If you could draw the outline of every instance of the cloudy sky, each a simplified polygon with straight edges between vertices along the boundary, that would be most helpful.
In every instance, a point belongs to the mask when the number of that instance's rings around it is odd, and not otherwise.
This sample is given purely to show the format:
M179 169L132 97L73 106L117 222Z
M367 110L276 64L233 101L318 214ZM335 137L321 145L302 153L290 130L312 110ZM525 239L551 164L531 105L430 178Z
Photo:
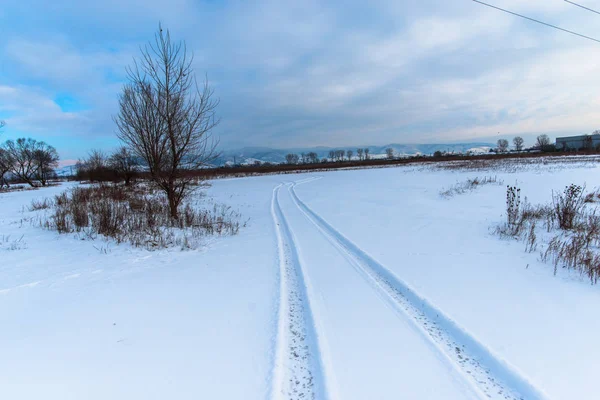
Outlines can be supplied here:
M497 139L522 134L530 144L536 134L558 135L589 132L599 127L598 114L600 103L600 44L511 16L467 0L411 0L407 1L301 0L114 0L92 1L70 0L3 0L0 9L0 118L8 122L1 139L29 136L54 144L66 161L85 155L90 148L112 149L118 144L111 116L117 112L117 97L125 78L125 68L139 52L139 46L151 39L160 20L176 39L184 39L195 54L195 72L202 77L206 73L221 102L218 111L221 122L216 132L224 149L251 146L281 147L402 143L434 143ZM493 4L600 39L600 16L558 0L488 0ZM600 9L600 0L580 0L584 6Z

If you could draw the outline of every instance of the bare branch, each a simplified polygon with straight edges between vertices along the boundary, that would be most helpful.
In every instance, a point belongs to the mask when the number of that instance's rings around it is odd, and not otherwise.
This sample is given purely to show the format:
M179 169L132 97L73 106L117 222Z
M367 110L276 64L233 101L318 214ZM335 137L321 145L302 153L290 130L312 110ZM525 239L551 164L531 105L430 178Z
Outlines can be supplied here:
M193 189L190 171L205 167L218 156L216 149L219 142L212 137L212 131L219 122L215 115L219 101L213 97L214 93L206 77L202 85L198 84L192 68L193 55L188 53L185 42L173 42L169 32L160 25L153 41L140 49L142 57L134 60L133 66L127 68L129 83L125 85L119 99L120 112L114 119L119 129L118 136L131 150L136 155L146 162L153 180L166 193L170 203L172 217L176 219L179 204Z

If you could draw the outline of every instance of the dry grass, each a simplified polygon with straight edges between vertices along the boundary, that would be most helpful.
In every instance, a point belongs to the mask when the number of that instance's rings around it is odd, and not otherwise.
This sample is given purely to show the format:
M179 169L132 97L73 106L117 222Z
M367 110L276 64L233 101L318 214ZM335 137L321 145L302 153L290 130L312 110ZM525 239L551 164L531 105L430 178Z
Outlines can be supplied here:
M0 193L6 193L22 191L37 190L40 188L38 187L34 187L23 185L12 185L9 187L0 187Z
M9 235L0 235L0 250L14 251L22 249L27 248L27 243L23 240L24 236L19 237L14 239Z
M528 203L526 199L522 202L520 188L507 186L507 221L496 228L496 233L502 236L512 237L525 241L525 251L532 252L537 250L540 237L538 227L540 223L545 227L546 235L541 235L546 247L541 253L541 259L545 262L553 262L555 275L560 267L576 271L590 279L591 284L596 284L600 275L600 219L595 208L586 207L585 199L589 196L584 194L584 187L569 184L562 193L552 193L552 203L533 206Z
M597 188L595 191L588 193L585 195L584 200L585 203L600 203L600 192Z
M180 219L176 220L171 219L167 201L162 194L140 185L134 188L111 185L80 187L57 195L51 203L51 211L41 222L43 227L62 233L76 233L85 238L93 239L100 235L114 240L118 243L127 242L134 246L151 249L178 246L185 248L195 248L201 238L207 235L236 235L240 228L240 214L225 205L214 204L209 208L197 208L188 203L182 207Z
M483 185L504 185L503 181L498 179L496 176L485 176L481 178L477 177L472 179L468 179L465 181L456 183L456 184L446 189L440 190L440 196L447 198L453 197L453 196L467 193L472 191Z
M534 157L496 157L481 159L468 159L442 162L438 162L432 165L437 169L463 171L482 171L502 173L514 173L526 170L538 169L551 170L559 170L576 166L585 167L596 167L600 161L600 156L596 155L563 155L557 156L541 155Z
M29 211L36 211L45 209L49 209L52 205L52 201L47 198L42 199L44 200L33 200L30 206L29 207Z

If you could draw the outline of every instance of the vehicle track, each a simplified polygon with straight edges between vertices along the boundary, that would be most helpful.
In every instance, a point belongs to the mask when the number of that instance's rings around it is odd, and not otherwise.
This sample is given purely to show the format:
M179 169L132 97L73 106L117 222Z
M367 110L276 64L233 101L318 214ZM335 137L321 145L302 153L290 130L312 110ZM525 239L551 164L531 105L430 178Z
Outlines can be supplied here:
M287 222L279 204L278 195L281 184L273 190L271 211L276 233L278 246L280 289L279 295L278 328L272 391L271 398L275 400L320 399L327 399L327 395L322 368L316 330L307 293L304 275Z
M295 204L306 217L350 262L357 272L395 308L399 315L408 318L422 335L454 366L462 377L469 382L475 391L488 398L495 399L546 399L546 396L513 367L494 353L454 321L384 266L371 257L327 222L308 206L296 195L295 183L288 186L288 190ZM306 180L296 184L310 182Z

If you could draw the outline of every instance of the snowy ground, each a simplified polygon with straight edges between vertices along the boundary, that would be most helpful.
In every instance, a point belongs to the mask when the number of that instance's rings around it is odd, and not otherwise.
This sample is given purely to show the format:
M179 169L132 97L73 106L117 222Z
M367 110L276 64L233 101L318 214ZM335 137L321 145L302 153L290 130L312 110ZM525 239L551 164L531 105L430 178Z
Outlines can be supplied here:
M490 228L504 219L505 186L491 185L449 198L440 197L440 191L468 178L496 175L507 184L518 184L531 203L550 201L551 192L571 183L587 184L588 190L600 186L599 168L588 163L555 165L551 163L518 168L518 172L450 171L413 167L354 170L220 180L213 183L208 195L239 210L250 222L237 236L209 240L203 250L182 252L176 249L151 252L97 240L91 241L41 230L28 220L36 214L26 210L32 200L54 195L64 188L0 194L0 397L8 399L200 399L464 399L505 398L597 399L597 368L600 352L593 341L599 331L600 289L576 274L561 269L555 278L552 266L540 262L538 253L526 253L522 242L499 239Z

